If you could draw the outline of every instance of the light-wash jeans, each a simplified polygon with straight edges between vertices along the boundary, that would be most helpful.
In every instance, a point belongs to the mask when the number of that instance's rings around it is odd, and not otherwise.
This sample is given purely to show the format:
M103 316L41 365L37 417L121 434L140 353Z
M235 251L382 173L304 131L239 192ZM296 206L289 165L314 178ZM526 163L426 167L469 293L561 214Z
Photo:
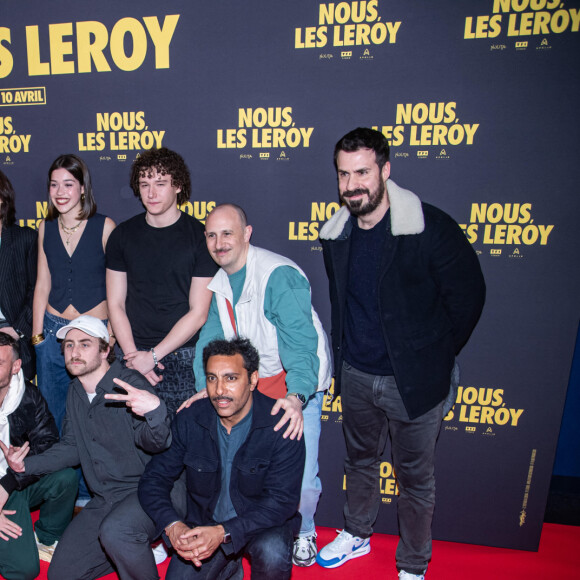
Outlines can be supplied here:
M324 396L324 392L316 392L308 401L306 406L303 410L304 428L303 434L306 450L305 468L302 483L299 511L302 517L302 521L299 536L303 537L312 535L315 531L314 517L321 492L321 482L318 476L319 467L318 462L319 442L321 430L321 411Z

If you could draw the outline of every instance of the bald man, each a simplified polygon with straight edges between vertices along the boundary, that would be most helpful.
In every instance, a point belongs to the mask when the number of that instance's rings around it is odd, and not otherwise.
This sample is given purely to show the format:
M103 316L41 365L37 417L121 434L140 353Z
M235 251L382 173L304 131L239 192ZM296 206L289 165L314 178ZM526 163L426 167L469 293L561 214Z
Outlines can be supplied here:
M207 322L201 332L194 364L196 383L205 384L201 354L208 343L217 338L231 339L235 336L248 338L259 351L260 361L258 391L278 400L271 413L276 414L282 408L284 413L274 430L285 429L283 437L300 438L304 434L306 449L306 461L299 508L302 518L301 528L293 550L293 563L301 567L314 564L317 550L314 517L321 489L318 473L318 449L323 392L329 387L331 380L330 356L327 338L311 302L310 284L304 272L293 262L287 258L250 244L252 229L242 208L233 204L223 204L215 208L206 219L205 232L207 247L214 261L221 267L208 286L213 295Z

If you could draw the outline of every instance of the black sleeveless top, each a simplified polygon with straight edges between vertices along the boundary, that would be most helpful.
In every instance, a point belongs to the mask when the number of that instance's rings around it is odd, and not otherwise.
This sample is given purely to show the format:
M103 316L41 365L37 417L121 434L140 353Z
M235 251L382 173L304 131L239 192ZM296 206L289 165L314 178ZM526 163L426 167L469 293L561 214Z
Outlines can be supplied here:
M59 312L63 312L71 304L81 313L86 313L106 299L105 272L105 257L102 241L103 232L106 216L100 214L96 214L89 218L73 255L69 256L62 241L59 231L58 220L45 221L45 232L43 246L51 276L51 289L49 297L49 304Z

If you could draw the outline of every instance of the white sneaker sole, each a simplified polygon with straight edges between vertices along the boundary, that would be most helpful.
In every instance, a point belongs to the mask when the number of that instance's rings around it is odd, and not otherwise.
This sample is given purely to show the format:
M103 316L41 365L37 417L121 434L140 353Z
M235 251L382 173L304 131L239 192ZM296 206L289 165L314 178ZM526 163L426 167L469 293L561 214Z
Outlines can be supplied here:
M293 560L293 565L297 566L298 567L308 567L313 566L316 562L316 557L312 558L312 560L310 561L302 560L298 560L293 557L292 562Z
M336 568L344 564L350 560L359 557L366 555L371 552L371 547L370 542L365 546L363 546L352 552L339 561L335 563L331 564L321 563L317 556L316 562L320 566L324 568L331 569Z

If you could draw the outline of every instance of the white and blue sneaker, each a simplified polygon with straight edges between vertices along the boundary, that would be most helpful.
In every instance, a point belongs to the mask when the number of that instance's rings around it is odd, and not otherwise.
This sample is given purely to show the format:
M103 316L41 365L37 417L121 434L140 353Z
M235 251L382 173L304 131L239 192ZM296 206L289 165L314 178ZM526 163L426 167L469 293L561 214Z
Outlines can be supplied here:
M316 558L316 562L321 566L325 568L335 568L342 565L351 559L366 555L371 551L370 538L363 539L352 535L342 529L336 539L321 549Z

